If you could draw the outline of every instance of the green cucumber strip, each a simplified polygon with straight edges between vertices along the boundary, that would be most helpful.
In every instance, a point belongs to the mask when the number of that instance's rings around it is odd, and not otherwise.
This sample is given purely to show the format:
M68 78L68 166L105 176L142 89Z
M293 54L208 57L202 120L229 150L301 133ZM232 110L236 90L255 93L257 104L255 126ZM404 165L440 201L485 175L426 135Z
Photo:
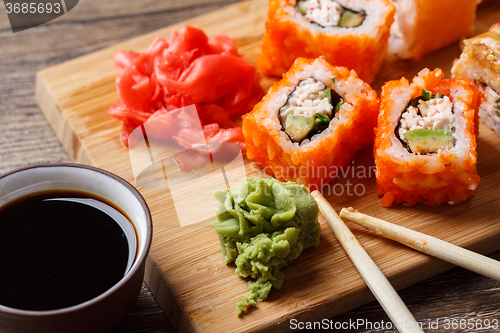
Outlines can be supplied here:
M315 113L316 118L320 123L325 124L329 124L330 120L327 116L321 113Z
M432 94L431 92L426 90L427 89L422 88L422 99L423 97L424 101L428 101L432 98Z
M342 105L343 105L344 102L342 98L339 103L335 106L333 114L337 113Z
M331 104L332 101L331 96L331 88L329 87L327 87L324 91L325 94L328 99L329 103Z

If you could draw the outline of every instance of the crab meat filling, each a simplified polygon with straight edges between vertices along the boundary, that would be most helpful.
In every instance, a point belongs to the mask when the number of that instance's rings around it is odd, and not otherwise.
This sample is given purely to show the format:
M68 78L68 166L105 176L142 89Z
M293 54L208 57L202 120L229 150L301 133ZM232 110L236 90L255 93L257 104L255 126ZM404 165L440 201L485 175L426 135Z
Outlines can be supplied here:
M396 134L405 147L411 152L423 154L428 153L433 153L452 148L454 144L453 134L456 122L452 103L448 96L434 95L436 96L428 96L431 98L420 97L411 101L405 111L401 116L399 124L396 130Z
M283 97L287 102L279 109L279 117L285 131L293 142L300 142L312 133L320 131L327 127L334 113L334 107L332 104L332 92L331 88L313 78L309 78L299 82L291 94Z
M319 24L323 26L337 26L339 22L343 9L339 4L333 1L329 0L307 0L309 5L305 16L310 20Z
M485 83L480 83L482 84L477 84L478 90L483 93L484 97L480 106L480 109L483 113L498 117L500 120L500 95L493 89Z
M288 115L292 115L312 117L317 113L321 113L330 118L333 108L331 104L331 96L328 94L326 85L312 78L308 78L308 79L300 81L298 86L294 90L288 97L286 104L280 108L280 116L285 119Z
M342 27L355 27L361 25L365 17L365 12L356 12L345 8L333 0L304 0L297 3L296 10L302 14L306 19L323 27L333 27L337 26Z

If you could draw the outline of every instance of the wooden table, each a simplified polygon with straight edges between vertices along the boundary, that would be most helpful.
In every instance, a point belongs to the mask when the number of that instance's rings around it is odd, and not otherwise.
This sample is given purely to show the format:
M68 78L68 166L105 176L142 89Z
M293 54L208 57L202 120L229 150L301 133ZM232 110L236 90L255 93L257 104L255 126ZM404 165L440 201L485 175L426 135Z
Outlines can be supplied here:
M144 0L139 1L125 0L86 0L81 2L71 12L47 24L15 34L11 32L4 6L0 4L0 174L30 164L46 162L66 162L70 160L45 120L35 101L34 86L36 71L172 24L222 7L238 1L232 0L174 0L166 1ZM457 332L492 332L491 329L477 328L481 322L497 320L500 329L500 282L489 279L459 268L454 269L400 291L400 295L416 318L425 324L438 321L440 332L446 331L445 323L458 324ZM157 304L148 287L144 285L136 305L123 325L118 328L116 332L174 332L172 327ZM368 324L356 329L346 329L332 330L339 332L388 332L383 329L376 329L378 323L390 321L377 302L373 302L331 319L336 323L345 325L361 319L374 325L371 330ZM492 0L480 6L478 10L485 13L493 9L498 10L498 0ZM467 325L473 328L460 329L460 324L470 319ZM500 261L500 250L490 256Z

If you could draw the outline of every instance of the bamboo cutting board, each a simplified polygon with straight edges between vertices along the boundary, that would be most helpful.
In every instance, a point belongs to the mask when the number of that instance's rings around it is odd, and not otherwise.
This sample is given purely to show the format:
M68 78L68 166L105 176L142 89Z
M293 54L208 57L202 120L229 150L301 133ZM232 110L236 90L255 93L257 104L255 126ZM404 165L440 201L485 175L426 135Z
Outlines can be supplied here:
M278 332L287 331L292 318L302 321L317 321L335 316L374 299L326 223L321 217L322 233L319 246L306 251L284 271L286 279L281 290L272 290L267 300L241 319L235 315L235 304L247 290L247 282L234 274L234 266L224 265L217 237L209 224L215 217L215 213L196 225L182 227L173 205L171 193L168 189L155 190L138 187L148 202L154 220L154 237L147 264L145 280L174 327L179 331L214 332L230 332L237 331L254 332L272 329ZM232 37L250 62L256 63L267 10L267 0L255 0L237 4L226 8L125 42L44 70L37 73L36 92L39 105L68 154L74 161L97 166L115 173L135 184L128 152L120 143L118 137L121 124L107 115L107 109L117 98L114 82L116 73L112 58L114 53L123 49L144 51L157 35L169 38L171 31L179 29L185 22L200 27L209 35L224 33ZM324 194L338 211L344 206L351 206L365 213L420 231L481 253L490 253L500 248L499 197L496 190L500 185L500 141L491 130L481 126L478 142L480 186L474 198L455 206L426 207L426 206L383 208L375 192L375 179L369 171L373 165L371 147L364 149L330 190ZM395 287L401 289L449 269L450 265L375 235L351 223L347 223L363 246ZM452 62L460 53L458 46L453 45L426 57L419 63L388 59L373 86L378 92L385 81L402 77L412 78L422 67L441 68L449 75ZM476 33L484 32L500 16L500 3L491 0L477 11ZM260 168L246 159L247 174L255 176L262 174ZM267 88L273 80L265 77L261 83ZM425 323L426 318L415 318Z

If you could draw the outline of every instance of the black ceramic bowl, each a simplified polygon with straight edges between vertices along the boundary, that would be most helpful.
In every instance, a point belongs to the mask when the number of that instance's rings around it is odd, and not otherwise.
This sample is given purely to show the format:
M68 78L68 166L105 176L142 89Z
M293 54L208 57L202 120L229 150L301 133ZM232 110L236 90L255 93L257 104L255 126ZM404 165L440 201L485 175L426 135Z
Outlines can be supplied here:
M0 304L0 333L18 333L22 332L37 333L48 333L107 332L111 331L124 320L136 301L143 281L146 259L152 239L152 224L150 212L144 199L134 187L120 177L106 171L93 167L75 164L55 164L53 165L38 165L17 170L0 177L0 209L10 202L26 195L43 191L58 190L82 191L104 199L112 204L124 213L132 223L135 230L137 245L135 255L129 263L129 267L122 278L115 284L101 294L91 299L75 305L62 308L47 310L25 310ZM87 281L90 285L101 277L97 276Z

